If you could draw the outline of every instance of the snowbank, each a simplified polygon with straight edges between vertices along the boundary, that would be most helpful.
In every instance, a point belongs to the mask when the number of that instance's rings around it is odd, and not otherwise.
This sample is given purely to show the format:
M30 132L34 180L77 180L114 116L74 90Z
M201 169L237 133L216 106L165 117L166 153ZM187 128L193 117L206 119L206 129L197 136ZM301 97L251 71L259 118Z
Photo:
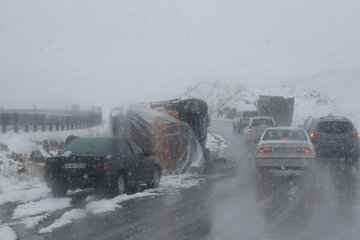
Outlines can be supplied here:
M0 206L8 202L25 202L32 201L43 198L50 195L50 191L42 180L42 167L41 163L33 162L29 160L29 156L33 151L37 150L45 157L49 157L50 155L39 142L46 140L64 141L68 135L76 135L84 137L106 136L108 132L107 124L106 122L101 125L86 129L69 130L65 131L17 133L0 134L0 143L8 148L0 150Z
M14 231L8 226L4 226L0 228L0 233L1 239L6 240L16 240L17 238L17 237Z
M43 213L51 213L64 208L70 207L71 198L46 198L39 201L34 201L19 205L14 211L13 215L13 219L20 219L25 217L29 217L39 215Z
M93 214L97 214L106 212L110 211L114 211L118 208L121 208L121 203L132 199L142 198L146 197L155 196L166 192L170 192L174 190L189 188L196 186L201 182L201 178L194 178L190 175L170 175L166 176L162 176L161 179L159 188L153 189L147 189L142 192L138 192L130 195L124 194L118 196L110 199L103 199L97 200L90 197L87 200L88 202L85 209L89 213Z
M227 146L226 141L223 137L219 135L212 132L209 132L207 140L206 147L209 148L211 152L217 153L217 156L221 158L222 157L224 157L224 153Z
M84 210L80 209L72 209L71 211L67 212L66 212L58 219L52 224L45 228L40 229L39 232L40 234L49 233L53 231L54 229L59 228L66 225L71 223L75 220L77 219L81 219L86 217L86 213Z

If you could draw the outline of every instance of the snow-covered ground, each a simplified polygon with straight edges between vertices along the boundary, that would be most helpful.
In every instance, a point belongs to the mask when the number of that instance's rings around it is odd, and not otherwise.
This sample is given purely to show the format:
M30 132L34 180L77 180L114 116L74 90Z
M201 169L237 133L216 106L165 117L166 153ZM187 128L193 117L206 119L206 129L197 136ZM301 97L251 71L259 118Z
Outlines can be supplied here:
M326 116L330 113L334 115L343 115L354 121L358 128L360 128L360 97L358 90L360 75L360 68L354 68L352 69L344 69L315 74L269 84L263 84L259 86L241 84L240 81L236 83L224 82L217 81L213 82L200 82L190 87L182 94L182 98L194 97L201 98L208 102L211 114L215 118L223 116L224 109L236 108L238 110L256 110L254 103L260 95L268 95L290 97L295 97L295 104L293 125L303 124L303 120L309 116L315 117Z
M200 176L184 175L170 175L161 177L160 187L156 189L149 189L130 195L124 194L108 200L101 195L90 195L85 200L85 207L80 209L76 208L72 208L72 200L71 196L75 194L81 194L82 190L73 191L69 192L68 197L60 198L53 198L50 189L42 183L40 178L34 178L32 183L25 184L24 181L19 181L20 187L12 184L0 195L1 202L0 205L0 211L3 204L16 201L17 205L13 212L9 222L1 222L0 230L11 236L11 226L20 224L24 225L26 229L37 229L40 234L48 233L55 229L71 223L72 221L92 215L100 214L122 208L121 203L128 200L154 196L167 193L170 194L178 192L181 189L194 187L199 185L204 178ZM49 225L39 229L39 224L49 219L55 213L61 211L65 211L60 217L56 219Z
M72 208L72 197L56 198L52 197L49 189L44 188L44 198L39 200L25 201L17 206L13 212L12 218L13 222L5 223L4 226L10 226L14 224L24 224L25 228L30 229L38 229L39 234L47 233L73 222L74 220L84 218L90 215L102 214L110 211L114 211L119 208L122 208L121 203L133 199L138 199L146 197L151 197L162 194L169 193L175 193L180 189L193 187L198 185L204 178L184 175L175 175L171 176L164 176L161 178L160 187L156 189L149 189L129 195L125 194L109 199L104 198L102 195L90 195L85 200L85 208ZM50 218L54 212L61 211L65 211L60 217L56 219L49 225L39 229L39 224ZM36 195L35 191L28 194Z

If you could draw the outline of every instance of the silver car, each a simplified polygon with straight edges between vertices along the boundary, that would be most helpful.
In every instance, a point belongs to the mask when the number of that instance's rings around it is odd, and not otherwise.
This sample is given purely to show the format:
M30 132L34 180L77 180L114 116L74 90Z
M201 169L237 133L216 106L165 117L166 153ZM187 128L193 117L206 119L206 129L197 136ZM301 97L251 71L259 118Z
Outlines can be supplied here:
M255 117L250 119L248 126L244 128L243 132L244 132L245 139L248 144L251 144L258 143L262 135L267 128L276 126L275 120L271 117Z
M233 130L240 133L241 134L243 133L242 129L248 125L251 118L256 117L260 114L256 111L240 111L238 115L238 117L234 118L233 123Z
M255 159L257 170L262 170L268 168L308 168L313 164L316 156L314 148L308 135L303 128L281 127L267 128L261 137L261 138L257 146Z

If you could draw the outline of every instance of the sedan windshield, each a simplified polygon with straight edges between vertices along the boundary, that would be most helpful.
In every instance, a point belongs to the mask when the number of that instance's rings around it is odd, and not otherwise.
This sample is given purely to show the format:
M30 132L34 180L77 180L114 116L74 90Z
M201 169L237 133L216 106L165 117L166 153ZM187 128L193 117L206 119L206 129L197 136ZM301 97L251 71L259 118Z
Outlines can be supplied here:
M72 154L77 155L102 155L111 154L112 150L112 140L110 139L87 139L77 138L79 139L75 139L70 142L64 147L60 153L62 155Z
M290 140L307 141L306 136L304 132L304 130L296 130L274 129L270 129L268 130L267 130L263 138L263 140Z

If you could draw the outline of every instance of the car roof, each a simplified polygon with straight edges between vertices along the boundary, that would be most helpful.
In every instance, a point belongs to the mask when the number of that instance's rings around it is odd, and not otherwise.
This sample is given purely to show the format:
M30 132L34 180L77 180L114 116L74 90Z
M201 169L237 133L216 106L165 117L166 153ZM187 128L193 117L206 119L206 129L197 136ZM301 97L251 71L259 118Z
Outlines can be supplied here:
M345 117L337 116L333 116L329 117L321 117L318 119L322 122L327 121L345 121L350 122L350 120Z
M252 117L252 119L272 119L273 121L273 117L267 116L259 116L257 117Z
M300 130L304 130L304 128L300 127L272 127L270 128L265 129L268 130L295 130L293 131Z
M321 118L315 117L308 117L306 120L316 121L320 119Z
M122 137L79 137L73 140L82 139L100 139L98 140L103 139L107 139L111 140L120 139L128 139L130 138Z

